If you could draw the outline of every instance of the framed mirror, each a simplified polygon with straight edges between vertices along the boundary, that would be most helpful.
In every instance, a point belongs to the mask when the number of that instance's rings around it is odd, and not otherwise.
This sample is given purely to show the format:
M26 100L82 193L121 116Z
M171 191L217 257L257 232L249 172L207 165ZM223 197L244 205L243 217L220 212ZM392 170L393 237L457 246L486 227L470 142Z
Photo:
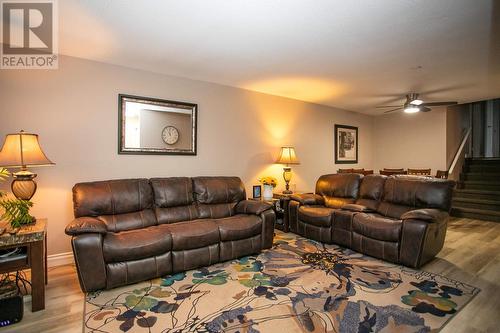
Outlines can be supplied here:
M119 94L119 154L161 154L184 155L196 155L197 129L197 104Z

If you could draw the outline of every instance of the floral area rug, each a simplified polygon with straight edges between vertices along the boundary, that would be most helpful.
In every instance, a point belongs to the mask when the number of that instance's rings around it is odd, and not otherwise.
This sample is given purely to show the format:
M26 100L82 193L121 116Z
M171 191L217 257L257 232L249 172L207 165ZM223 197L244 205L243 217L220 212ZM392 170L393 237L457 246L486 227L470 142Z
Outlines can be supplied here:
M84 332L241 332L422 332L437 331L474 297L479 292L478 288L437 275L384 262L335 245L326 245L294 235L279 232L275 237L273 248L255 256L250 256L232 261L111 290L90 293L85 297Z

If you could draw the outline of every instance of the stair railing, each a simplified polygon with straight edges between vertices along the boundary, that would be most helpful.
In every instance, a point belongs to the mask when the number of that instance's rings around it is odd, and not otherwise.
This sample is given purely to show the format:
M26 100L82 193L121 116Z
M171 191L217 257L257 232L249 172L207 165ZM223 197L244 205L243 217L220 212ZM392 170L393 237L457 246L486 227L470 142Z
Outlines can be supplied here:
M451 164L448 170L448 178L453 180L458 181L460 177L460 173L463 167L465 160L467 152L468 154L469 149L465 150L466 145L469 148L470 141L472 130L470 126L466 132L457 151Z

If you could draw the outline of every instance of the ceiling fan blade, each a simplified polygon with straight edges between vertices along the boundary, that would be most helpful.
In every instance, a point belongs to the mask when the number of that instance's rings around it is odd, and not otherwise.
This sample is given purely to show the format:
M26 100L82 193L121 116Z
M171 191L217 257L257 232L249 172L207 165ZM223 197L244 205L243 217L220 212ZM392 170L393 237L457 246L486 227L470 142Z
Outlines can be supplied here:
M378 106L375 108L386 108L391 107L393 108L398 107L402 107L400 106L395 105L392 105L388 106Z
M455 105L459 103L455 101L448 101L446 102L435 102L423 103L420 105L425 106L438 106Z
M420 108L419 106L421 112L427 112L431 111L431 108L426 107L421 105Z
M384 112L384 114L390 113L403 109L402 107L400 107L390 110Z

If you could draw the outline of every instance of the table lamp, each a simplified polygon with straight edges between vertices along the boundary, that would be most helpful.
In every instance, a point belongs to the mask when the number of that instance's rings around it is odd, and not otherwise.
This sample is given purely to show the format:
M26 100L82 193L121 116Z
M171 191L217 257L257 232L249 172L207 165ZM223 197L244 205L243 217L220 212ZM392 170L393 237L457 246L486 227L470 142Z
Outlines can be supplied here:
M281 147L280 155L276 163L283 164L287 165L282 169L284 170L283 175L286 184L285 189L282 193L285 194L292 194L293 192L289 190L289 183L292 177L291 167L290 169L289 164L299 164L299 161L296 155L294 147L287 146L285 147Z
M18 199L25 200L30 200L36 192L37 185L34 179L37 175L27 170L27 167L33 167L54 165L55 163L51 162L44 153L41 148L38 141L38 135L24 132L22 130L18 133L6 135L4 144L0 152L0 167L9 168L20 168L20 171L13 173L13 179L11 186L12 192Z

